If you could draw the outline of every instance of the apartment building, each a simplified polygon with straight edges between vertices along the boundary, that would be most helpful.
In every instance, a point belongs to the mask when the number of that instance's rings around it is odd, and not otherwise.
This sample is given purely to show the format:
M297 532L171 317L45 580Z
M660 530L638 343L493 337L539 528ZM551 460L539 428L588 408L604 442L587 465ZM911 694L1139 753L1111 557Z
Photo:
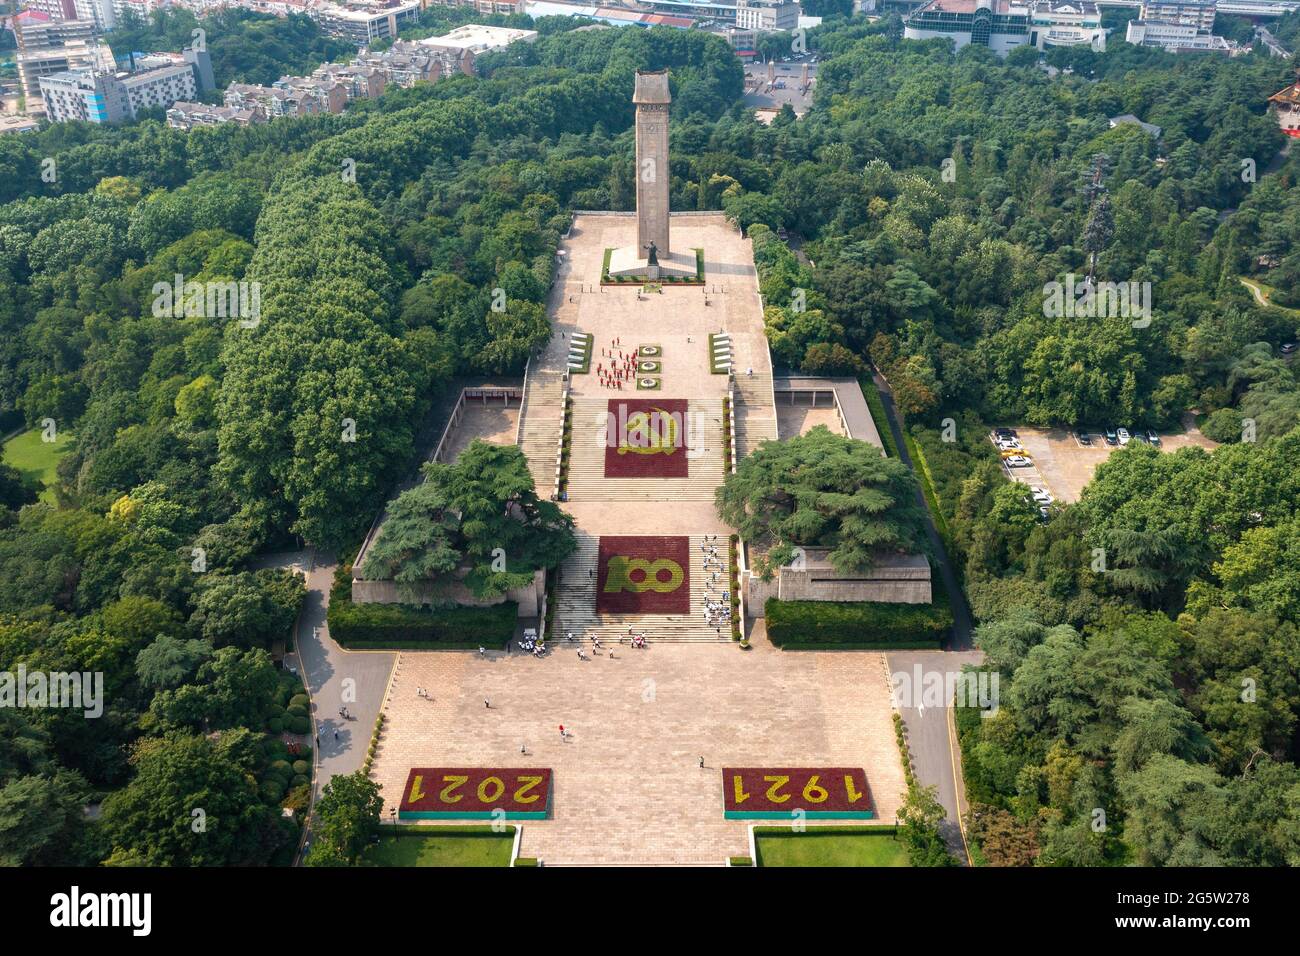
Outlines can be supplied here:
M800 14L800 6L792 0L736 0L736 28L758 32L790 31L797 28Z
M1198 30L1208 33L1212 31L1216 14L1216 0L1144 0L1140 9L1140 20L1160 22L1194 27Z
M345 102L357 99L372 99L382 94L388 81L383 71L375 66L355 63L350 64L328 63L317 68L311 75L310 79L317 84L328 87L338 87L343 93Z
M1128 43L1151 47L1159 47L1169 52L1211 52L1225 54L1232 54L1238 47L1226 38L1214 35L1193 25L1153 20L1133 20L1127 24L1125 39Z
M268 120L288 116L302 116L328 112L327 104L323 109L321 97L314 91L281 87L234 83L225 90L224 105L236 109L248 109L261 108Z
M242 109L183 101L177 101L167 111L168 126L187 131L200 127L209 127L231 122L239 126L245 126L266 122L266 115L260 107Z
M456 7L468 7L474 9L478 13L487 15L494 14L508 15L523 12L524 0L430 0L425 6L434 5Z
M341 6L328 3L309 11L325 33L350 40L361 48L377 40L396 37L401 29L416 24L422 6L417 1L384 6L374 5L363 9Z
M31 109L39 105L40 93L39 78L71 70L88 69L110 71L116 69L111 50L105 45L98 42L95 24L90 20L63 20L43 11L28 10L14 16L12 21L17 43L16 65L21 86Z
M342 113L349 98L344 84L328 76L319 78L315 77L283 76L272 84L272 88L286 91L292 94L299 94L315 102L315 108L306 112L312 113L325 113L338 114Z
M197 93L194 70L188 64L169 66L135 73L99 71L88 69L66 71L39 78L40 93L48 118L55 122L78 120L96 123L110 123L135 118L141 111L155 107L168 108L177 100L192 99Z
M129 102L124 89L114 82L114 74L89 70L71 70L40 77L39 82L40 93L48 118L55 122L80 121L95 123L117 122L131 118Z
M110 0L114 16L119 21L128 15L132 15L141 20L147 20L154 11L169 5L169 0Z

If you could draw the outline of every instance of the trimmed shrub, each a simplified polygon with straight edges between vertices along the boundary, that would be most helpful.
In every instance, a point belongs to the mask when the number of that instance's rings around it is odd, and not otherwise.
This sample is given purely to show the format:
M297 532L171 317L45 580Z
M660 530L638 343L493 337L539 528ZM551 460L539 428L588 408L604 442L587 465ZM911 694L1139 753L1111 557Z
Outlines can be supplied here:
M297 774L290 780L290 789L293 790L307 785L310 781L308 776L304 774Z
M290 705L286 710L286 715L288 718L299 717L304 717L308 716L308 708L304 705Z
M302 707L305 711L309 704L309 699L308 695L299 693L292 696L288 703L288 706L293 707Z
M268 778L262 781L259 790L264 800L270 803L278 803L284 796L286 792L286 788L285 783L275 778Z
M310 764L305 760L298 759L292 763L292 770L295 775L307 776L310 772Z
M295 716L288 719L287 724L288 731L295 734L305 735L310 733L311 727L309 718L305 716Z
M267 723L267 727L270 733L276 734L280 734L284 732L286 726L285 719L277 716L269 719Z
M765 605L767 633L774 646L856 646L866 648L937 648L954 623L951 612L945 604L914 605L877 602L852 602L782 601L772 598Z
M504 645L513 634L518 615L518 604L509 601L488 607L457 607L435 610L411 605L355 604L351 601L351 564L346 564L336 570L327 617L330 636L342 646L356 648L417 648L442 645L463 647Z

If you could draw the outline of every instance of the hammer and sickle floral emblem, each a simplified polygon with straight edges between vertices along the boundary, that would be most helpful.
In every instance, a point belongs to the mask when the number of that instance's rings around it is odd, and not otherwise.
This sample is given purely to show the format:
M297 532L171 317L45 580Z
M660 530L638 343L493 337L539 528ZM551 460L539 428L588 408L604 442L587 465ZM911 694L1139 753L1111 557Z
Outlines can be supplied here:
M628 417L626 437L616 450L619 455L630 453L647 455L660 454L672 455L678 448L679 423L671 413L657 407L647 411L635 412Z

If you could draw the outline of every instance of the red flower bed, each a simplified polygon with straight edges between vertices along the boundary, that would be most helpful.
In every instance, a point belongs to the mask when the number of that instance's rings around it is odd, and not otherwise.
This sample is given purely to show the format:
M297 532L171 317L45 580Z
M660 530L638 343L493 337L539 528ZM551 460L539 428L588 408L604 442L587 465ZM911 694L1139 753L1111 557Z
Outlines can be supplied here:
M684 614L690 612L690 585L689 576L690 540L684 536L602 536L599 541L596 609L601 612L663 614Z
M847 816L869 816L874 808L864 769L859 768L724 768L722 772L724 805L727 816L737 818L748 816L774 817L802 810L810 816L842 815Z
M411 768L398 811L408 818L426 818L435 814L488 816L495 810L503 810L509 815L524 813L531 815L544 814L549 807L552 773L550 769L454 768Z
M684 399L649 399L619 398L608 401L608 428L605 455L605 478L688 477L689 471L686 442L688 416L688 401Z

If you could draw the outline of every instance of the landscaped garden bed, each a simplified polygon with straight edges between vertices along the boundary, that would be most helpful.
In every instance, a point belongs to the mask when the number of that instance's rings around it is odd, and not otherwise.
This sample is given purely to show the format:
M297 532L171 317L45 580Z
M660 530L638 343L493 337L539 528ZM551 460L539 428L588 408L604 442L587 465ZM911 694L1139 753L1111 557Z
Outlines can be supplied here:
M506 826L498 833L490 826L399 826L385 827L378 840L365 851L359 865L368 867L509 867L514 839L514 826Z
M952 613L945 600L930 604L901 604L881 602L855 602L783 601L773 598L765 604L767 634L774 645L790 649L938 649L952 627Z
M422 606L399 604L354 604L351 598L352 565L339 564L335 574L327 616L330 635L341 646L357 649L472 649L482 646L503 647L513 633L517 622L518 605L512 601L485 607L453 607L435 610Z
M705 258L703 249L697 247L693 249L696 261L696 274L692 276L660 275L654 282L663 285L691 286L705 284ZM645 284L649 275L610 276L609 271L613 248L605 248L603 258L601 276L601 285L628 285Z
M800 833L785 827L756 827L755 842L758 866L782 867L910 867L906 844L897 837L897 828L892 826L856 827L836 826L830 827L812 826Z

